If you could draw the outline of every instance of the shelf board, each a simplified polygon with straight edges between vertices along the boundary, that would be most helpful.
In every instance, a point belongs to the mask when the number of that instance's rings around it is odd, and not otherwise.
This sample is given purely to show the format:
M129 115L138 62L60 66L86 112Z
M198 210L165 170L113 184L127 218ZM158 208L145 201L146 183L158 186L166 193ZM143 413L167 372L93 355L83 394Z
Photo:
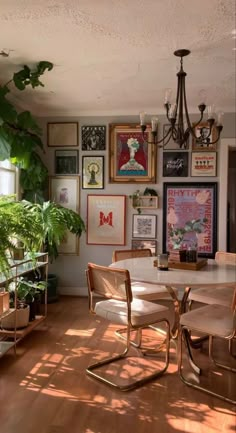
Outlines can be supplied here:
M4 341L0 341L0 357L1 357L5 354L12 348L15 346L15 342Z
M24 337L29 333L47 318L44 316L36 316L35 320L29 323L30 324L26 327L21 329L16 329L16 337L17 341ZM3 334L8 337L14 337L15 333L15 330L9 330L1 329L0 332L0 334Z

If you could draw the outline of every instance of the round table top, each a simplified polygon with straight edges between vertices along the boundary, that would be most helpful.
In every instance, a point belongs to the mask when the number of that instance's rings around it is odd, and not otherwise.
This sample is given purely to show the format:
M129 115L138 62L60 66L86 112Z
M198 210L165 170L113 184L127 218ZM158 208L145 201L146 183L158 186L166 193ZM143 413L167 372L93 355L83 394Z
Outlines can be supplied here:
M132 258L119 261L112 263L109 267L128 269L130 273L131 280L147 282L162 285L169 285L177 288L207 286L219 286L236 284L236 267L233 265L218 264L215 260L208 259L208 264L199 270L195 271L193 270L171 269L164 271L158 270L154 265L154 261L157 257L140 257L136 258Z

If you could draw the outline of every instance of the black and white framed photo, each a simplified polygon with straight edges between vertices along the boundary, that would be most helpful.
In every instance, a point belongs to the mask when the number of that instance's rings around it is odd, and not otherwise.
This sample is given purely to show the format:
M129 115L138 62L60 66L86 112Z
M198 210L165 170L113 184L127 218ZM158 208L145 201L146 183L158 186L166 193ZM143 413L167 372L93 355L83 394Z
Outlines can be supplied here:
M78 151L76 150L56 150L55 153L55 174L62 175L67 175L78 174L79 169L78 164Z
M104 156L83 156L82 159L82 174L83 172L82 181L82 188L85 189L103 189L104 187Z
M186 142L181 145L180 145L172 139L172 137L169 139L168 131L170 130L170 124L164 124L163 127L163 136L164 138L167 134L168 135L164 141L163 140L163 145L166 151L167 150L185 150L189 149L189 137L188 140ZM178 126L179 125L176 125L176 129Z
M187 177L188 175L188 152L163 152L163 177Z
M156 225L157 217L156 215L133 214L133 218L132 237L136 238L156 239L157 229Z
M152 251L152 255L155 256L157 255L157 241L155 240L146 239L144 240L132 239L131 244L131 248L134 249L147 249L147 248L151 250Z
M106 148L106 126L92 125L88 126L82 126L81 130L82 138L82 150L86 150L88 151L93 150L98 151L107 149Z

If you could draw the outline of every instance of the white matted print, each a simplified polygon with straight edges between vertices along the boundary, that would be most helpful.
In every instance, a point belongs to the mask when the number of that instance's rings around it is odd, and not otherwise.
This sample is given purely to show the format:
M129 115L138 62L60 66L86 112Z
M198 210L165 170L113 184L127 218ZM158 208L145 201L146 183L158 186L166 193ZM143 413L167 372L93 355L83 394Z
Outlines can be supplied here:
M126 195L89 195L87 196L87 244L108 245L125 245L125 224L126 202Z
M133 217L133 227L132 234L133 238L140 238L155 239L156 237L156 224L157 216L155 215L134 214Z
M205 176L216 176L216 157L217 153L215 152L193 152L192 154L191 175L192 176L198 176L196 177Z
M47 125L47 143L49 147L74 147L78 146L78 122L60 122L50 123L50 121Z

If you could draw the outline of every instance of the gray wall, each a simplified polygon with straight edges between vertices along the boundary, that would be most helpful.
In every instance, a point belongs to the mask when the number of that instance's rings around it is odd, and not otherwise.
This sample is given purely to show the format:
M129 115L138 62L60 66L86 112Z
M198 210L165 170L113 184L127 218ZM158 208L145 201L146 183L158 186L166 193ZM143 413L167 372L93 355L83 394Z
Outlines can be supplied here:
M45 153L42 157L48 168L50 175L54 175L54 162L55 148L47 146L46 132L48 122L63 121L75 121L79 122L79 172L81 176L82 164L82 155L91 155L91 152L82 151L80 145L81 141L80 128L83 125L107 125L107 150L94 153L105 156L105 188L102 190L84 190L80 188L80 213L85 222L87 218L87 194L124 194L127 196L126 219L126 244L124 248L130 248L132 235L132 215L136 213L127 197L138 189L142 191L148 186L157 190L159 197L159 208L150 212L157 215L157 229L158 253L162 251L162 196L163 182L180 181L182 182L205 181L219 182L221 174L217 170L217 177L196 178L192 177L178 178L162 178L162 149L158 149L157 158L157 184L108 184L109 144L109 137L108 135L110 123L139 123L138 116L113 116L109 117L98 117L40 118L39 122L43 129L45 148ZM50 267L49 271L57 273L59 280L60 292L65 294L86 295L87 291L86 286L85 271L88 261L94 262L98 264L106 265L111 264L112 250L124 247L95 245L86 245L86 236L84 233L80 239L80 256L69 256L61 255ZM236 136L235 127L235 115L231 113L225 116L224 122L223 137L232 138ZM165 121L165 116L159 116L159 138L162 134L163 124ZM218 142L218 161L223 150ZM193 114L192 121L196 120L197 116ZM190 147L189 156L189 165L190 163L191 149Z

